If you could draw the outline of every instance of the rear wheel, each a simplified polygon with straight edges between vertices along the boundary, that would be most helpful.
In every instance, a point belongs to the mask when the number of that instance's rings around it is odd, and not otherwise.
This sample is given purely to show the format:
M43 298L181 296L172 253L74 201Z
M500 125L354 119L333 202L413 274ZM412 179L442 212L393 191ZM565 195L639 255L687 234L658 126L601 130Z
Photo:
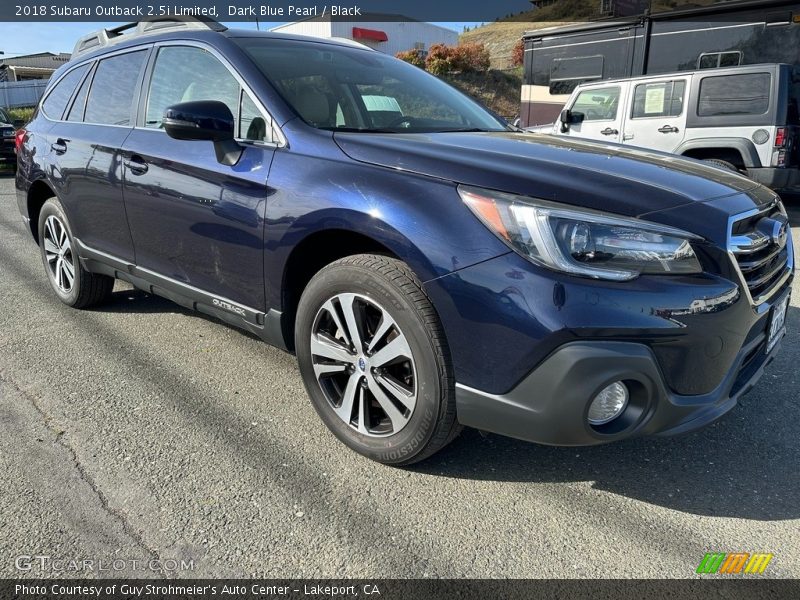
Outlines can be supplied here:
M44 203L40 212L38 228L42 260L51 285L56 294L63 303L75 308L86 308L106 300L111 296L115 279L107 276L88 272L82 266L75 251L74 241L70 226L62 207L57 199L51 198Z
M304 292L298 308L296 328L296 350L304 383L316 410L332 432L349 447L373 460L392 465L408 465L431 456L455 437L460 429L455 417L455 392L448 348L437 315L419 282L405 264L395 259L373 255L358 255L339 260L321 270L311 281Z
M739 173L742 173L735 165L727 161L719 159L705 159L704 162L716 167Z

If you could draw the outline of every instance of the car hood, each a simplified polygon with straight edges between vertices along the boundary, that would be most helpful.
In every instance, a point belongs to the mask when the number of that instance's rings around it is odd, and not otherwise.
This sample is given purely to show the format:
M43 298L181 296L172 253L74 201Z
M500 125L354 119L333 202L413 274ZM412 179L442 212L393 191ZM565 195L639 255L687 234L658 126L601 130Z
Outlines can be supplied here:
M672 155L640 149L541 134L507 132L485 133L384 134L337 133L334 139L343 152L356 161L448 180L457 183L487 188L630 216L638 216L732 195L748 195L757 206L775 197L758 184L738 174Z

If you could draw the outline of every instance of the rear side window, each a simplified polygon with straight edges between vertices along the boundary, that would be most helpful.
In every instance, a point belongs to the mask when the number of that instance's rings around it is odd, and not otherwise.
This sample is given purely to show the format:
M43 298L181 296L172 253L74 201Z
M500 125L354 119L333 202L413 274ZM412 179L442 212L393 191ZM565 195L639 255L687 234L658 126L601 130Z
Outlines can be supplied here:
M132 126L133 110L136 88L138 84L140 72L144 64L147 52L143 50L119 55L100 61L96 70L86 106L85 121L89 123L123 126Z
M584 121L614 120L616 118L620 95L620 88L617 86L591 89L580 92L571 110L575 113L580 113L584 115Z
M769 110L771 83L771 77L769 73L748 73L746 74L706 77L701 81L698 101L697 116L754 115L763 115Z
M603 78L604 56L596 56L562 59L553 59L550 75L550 94L570 94L579 84Z
M706 53L700 55L698 59L698 69L704 69L737 66L742 63L742 52L738 51Z
M83 121L84 114L90 83L91 85L91 74L83 81L68 113L67 117L67 121L74 122L78 122Z
M44 101L42 105L42 109L49 118L59 120L61 119L66 108L68 102L81 79L88 69L88 65L83 65L74 69L65 75L55 86Z
M675 81L657 82L640 84L635 87L632 114L632 118L665 117L679 116L683 109L683 102L686 85L685 80Z

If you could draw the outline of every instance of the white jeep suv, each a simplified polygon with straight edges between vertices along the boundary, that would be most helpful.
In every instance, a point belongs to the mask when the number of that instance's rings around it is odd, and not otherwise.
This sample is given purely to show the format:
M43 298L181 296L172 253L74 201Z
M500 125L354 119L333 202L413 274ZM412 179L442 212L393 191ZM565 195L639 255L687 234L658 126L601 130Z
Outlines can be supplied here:
M582 83L574 90L556 123L527 130L613 142L663 151L707 161L721 167L739 171L775 190L800 186L798 135L800 131L800 74L794 66L785 64L762 64Z

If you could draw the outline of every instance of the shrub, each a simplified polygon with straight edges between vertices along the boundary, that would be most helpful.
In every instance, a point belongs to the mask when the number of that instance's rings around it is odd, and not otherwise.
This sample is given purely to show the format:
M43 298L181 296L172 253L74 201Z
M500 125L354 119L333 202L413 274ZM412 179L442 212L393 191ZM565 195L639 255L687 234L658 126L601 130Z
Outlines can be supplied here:
M450 73L454 71L454 48L443 44L436 44L430 47L425 63L425 67L427 71L435 75L442 75Z
M399 59L418 67L424 69L426 64L425 58L422 52L415 49L399 52L395 56Z
M455 58L455 70L462 72L485 72L489 70L490 64L490 53L484 44L474 43L466 43L456 46L454 50Z
M490 64L490 53L483 44L467 43L456 46L447 46L443 44L436 44L430 48L426 61L426 70L435 75L443 75L452 73L483 72L488 71Z
M20 119L27 123L31 120L34 111L34 107L24 107L22 108L7 108L6 110L12 119Z
M513 49L512 56L512 65L516 67L517 66L522 66L524 63L525 45L523 40L519 40L516 44Z

